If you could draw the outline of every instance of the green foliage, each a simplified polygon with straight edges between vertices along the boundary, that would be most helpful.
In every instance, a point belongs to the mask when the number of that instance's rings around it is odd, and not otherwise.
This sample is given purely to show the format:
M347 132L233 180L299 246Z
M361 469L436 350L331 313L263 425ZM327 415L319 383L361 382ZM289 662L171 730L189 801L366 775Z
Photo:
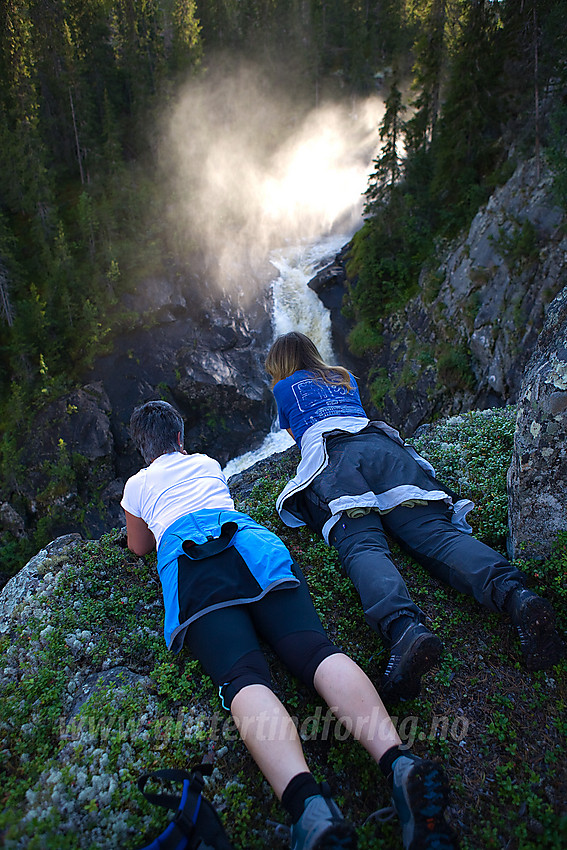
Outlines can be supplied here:
M147 258L161 217L155 209L156 181L144 158L153 156L141 123L154 120L154 96L162 95L182 65L188 72L200 59L199 27L193 0L169 3L156 0L130 7L91 0L79 5L54 0L47 15L35 2L9 0L3 9L0 42L0 129L0 320L3 326L0 354L1 421L3 432L10 423L11 395L16 385L25 385L33 407L34 395L60 387L89 365L93 355L102 353L112 331L119 329L121 318L116 308L120 294L134 283L137 269L148 268Z
M448 345L443 347L439 354L437 364L437 369L440 382L446 387L451 390L464 389L473 389L475 381L471 368L471 363L470 352L462 347L454 348Z
M372 403L379 409L381 408L387 394L391 392L393 385L387 371L383 366L370 376L370 395Z
M567 623L567 531L559 533L550 556L544 561L522 561L521 568L530 575L537 591L544 595L551 591L559 602L558 611L560 619Z
M423 275L422 284L422 296L425 304L430 304L437 297L445 279L443 274L429 270L426 270Z
M350 299L356 319L370 327L379 326L380 319L403 306L417 290L419 271L430 250L426 221L416 222L415 217L406 218L404 214L411 206L411 198L401 195L395 188L391 203L372 219L366 222L354 236L347 271L350 281ZM400 213L398 218L392 209L393 204Z
M58 458L56 462L46 461L43 466L48 483L46 487L37 497L40 502L50 502L58 497L65 496L73 489L76 481L75 474L71 464L71 459L65 443L61 438L58 442Z
M401 171L401 161L400 146L402 131L402 116L405 109L402 100L402 95L396 80L393 80L387 101L385 112L379 131L381 143L379 156L374 162L375 169L369 178L368 187L365 193L366 199L365 214L374 214L391 200L393 191L400 177Z
M537 259L539 251L537 232L532 222L525 218L522 222L514 221L511 230L499 227L499 236L496 242L497 247L506 261L511 271L519 272L521 268Z
M492 546L504 552L507 529L507 508L506 474L511 460L516 411L513 407L486 411L475 411L454 417L433 426L422 435L408 440L418 452L428 459L433 466L439 479L464 498L470 498L477 508L467 516L476 535Z
M366 322L359 322L348 335L348 344L350 349L355 355L360 356L372 351L377 351L383 346L383 336L373 327Z
M284 73L292 67L300 71L301 85L308 86L310 96L338 82L354 91L371 91L376 85L375 75L396 55L406 56L411 44L412 34L403 5L395 0L386 0L378 4L353 3L349 0L335 0L331 3L310 0L299 7L293 0L282 0L278 2L225 0L197 0L198 17L201 23L203 43L213 50L218 48L244 51L247 57L269 56L271 66L279 62L287 67Z
M489 192L485 179L503 155L501 151L501 104L493 94L501 75L502 52L495 49L495 41L499 28L499 11L494 4L468 3L461 37L451 65L451 71L441 114L431 145L431 153L434 163L431 187L432 199L439 210L439 225L446 233L453 233L468 222L488 196Z
M353 241L354 250L349 274L352 284L351 301L356 322L379 326L381 318L399 310L416 289L421 268L435 253L435 242L454 235L469 224L481 205L486 203L495 186L509 178L515 160L507 155L512 144L526 156L533 155L544 140L546 156L554 169L558 201L564 203L565 143L565 111L562 99L565 88L564 53L565 20L559 0L545 0L545 5L477 2L448 4L437 0L407 4L411 23L415 28L411 115L400 127L399 121L404 105L393 87L392 100L379 130L385 147L375 162L377 169L369 178L366 222ZM537 255L537 238L527 223L504 245L512 265L528 261ZM534 101L546 89L552 113L550 134L543 121L534 127ZM392 144L399 131L405 135L404 162L392 157ZM428 280L424 295L428 302L435 297L436 281ZM451 375L459 371L458 364L448 364Z

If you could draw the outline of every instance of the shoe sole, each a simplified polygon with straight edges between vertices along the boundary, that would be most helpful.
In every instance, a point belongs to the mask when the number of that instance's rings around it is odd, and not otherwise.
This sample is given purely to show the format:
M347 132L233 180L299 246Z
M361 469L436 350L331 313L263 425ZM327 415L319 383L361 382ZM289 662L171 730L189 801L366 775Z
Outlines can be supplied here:
M517 627L519 632L527 669L533 671L548 669L558 663L565 654L565 646L556 630L555 614L551 605L548 601L540 597L534 597L527 602L525 610L522 614L521 625Z
M347 821L334 825L319 837L312 850L357 850L358 844L356 832L353 825Z
M401 699L413 699L419 695L421 687L421 677L437 664L443 652L443 644L437 636L431 634L418 637L410 650L411 654L403 668L395 678L389 678L380 689L380 695L383 700L394 701Z
M444 773L435 763L425 761L415 767L408 778L406 792L413 818L413 837L406 850L458 850L459 845L456 835L445 819L445 809L448 803L449 789L447 778Z

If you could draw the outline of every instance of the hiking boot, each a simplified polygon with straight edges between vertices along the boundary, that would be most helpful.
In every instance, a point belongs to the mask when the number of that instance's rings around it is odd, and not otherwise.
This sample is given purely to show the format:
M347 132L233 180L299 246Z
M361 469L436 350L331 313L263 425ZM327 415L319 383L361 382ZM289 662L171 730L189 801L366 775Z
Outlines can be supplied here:
M354 827L349 821L345 820L338 807L332 798L326 783L321 783L321 795L311 796L305 801L303 813L297 822L291 827L291 844L292 850L356 850L357 840Z
M403 845L406 850L454 850L459 847L456 835L445 819L445 810L448 798L448 783L442 767L435 762L420 759L412 754L399 756L393 764L393 785L392 800L394 808L401 822Z
M428 671L437 664L442 653L443 647L441 640L420 623L412 622L392 647L390 657L379 690L383 702L395 702L401 699L411 699L419 696L421 684L421 677Z
M547 669L559 662L565 653L565 646L556 630L555 615L550 602L531 591L523 587L512 592L510 599L506 604L506 608L519 635L521 647L528 670L533 671Z

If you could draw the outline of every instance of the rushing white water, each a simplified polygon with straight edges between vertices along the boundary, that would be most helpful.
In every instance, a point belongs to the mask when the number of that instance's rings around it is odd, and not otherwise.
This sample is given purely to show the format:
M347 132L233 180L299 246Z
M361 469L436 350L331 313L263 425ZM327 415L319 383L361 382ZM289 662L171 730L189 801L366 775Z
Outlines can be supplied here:
M279 272L279 276L272 284L273 314L273 327L274 337L295 330L303 332L313 340L325 361L330 362L333 357L331 338L330 314L318 297L307 285L316 272L330 262L351 236L346 234L337 234L325 238L315 243L295 246L275 252L270 259Z
M250 168L246 157L238 168L231 158L213 151L212 172L222 200L232 199L239 210L250 210L250 227L242 230L245 246L253 245L263 260L267 256L278 273L272 281L273 316L272 323L274 337L292 330L302 331L314 341L326 362L335 362L332 349L330 315L317 296L307 285L319 269L329 264L361 225L363 197L372 161L377 154L378 128L385 106L377 95L364 99L313 110L289 133L270 135L281 142L269 156L255 157ZM234 475L261 460L292 445L293 439L275 423L260 448L230 461L224 470L227 476ZM250 196L245 198L240 191L227 191L227 175L218 173L221 162L228 163L230 172L237 178L238 187L245 187ZM233 262L239 263L242 255L232 239L227 243L225 225L220 239ZM232 153L235 148L234 126L230 123L226 149ZM201 217L209 222L212 191L210 183L206 181L207 214ZM245 115L246 140L250 137L250 117L241 106L237 112ZM201 157L190 156L183 161L201 163ZM256 100L247 96L245 103L253 103L256 115ZM181 133L182 139L193 138L194 133ZM213 137L223 136L221 129L217 128ZM285 246L273 251L273 245Z
M316 242L290 246L273 252L270 260L280 274L272 283L272 298L273 306L272 325L274 338L292 330L301 331L312 339L326 362L333 362L330 314L313 290L308 287L308 283L318 271L330 262L351 237L353 233L342 233L325 237ZM290 435L275 422L271 430L260 447L231 460L224 469L227 478L250 467L257 462L290 447L294 442Z

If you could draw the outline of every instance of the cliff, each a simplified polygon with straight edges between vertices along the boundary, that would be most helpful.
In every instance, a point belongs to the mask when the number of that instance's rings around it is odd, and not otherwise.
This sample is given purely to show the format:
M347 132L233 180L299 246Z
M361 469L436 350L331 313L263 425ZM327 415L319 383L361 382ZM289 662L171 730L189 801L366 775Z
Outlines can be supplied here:
M507 183L495 190L487 205L477 213L468 231L452 244L437 245L435 262L422 270L418 292L400 311L383 319L379 329L381 343L350 362L367 383L369 402L377 414L408 434L436 416L516 403L527 364L535 348L549 304L567 284L565 217L553 198L551 173L544 168L539 178L534 160L520 163ZM348 247L334 265L315 278L311 285L331 310L337 332L336 349L348 359L343 340L353 327L340 312L354 283L347 280Z
M208 761L215 768L204 792L214 801L236 848L260 849L288 847L285 815L244 748L209 679L186 650L174 657L164 648L161 592L153 554L141 559L126 551L124 532L117 529L97 540L84 541L74 534L60 538L38 553L0 592L0 756L4 774L0 832L5 848L132 849L148 844L166 825L169 815L148 805L137 789L137 776L149 770ZM567 778L563 710L567 694L567 663L548 673L528 674L521 664L517 637L509 622L440 584L397 550L393 550L410 590L445 643L446 653L439 669L426 677L420 698L390 708L401 738L417 752L443 761L453 786L449 816L469 850L528 846L560 849L564 840ZM296 466L296 449L264 461L229 481L238 506L280 534L305 572L316 606L332 639L360 663L374 682L378 682L387 660L387 650L365 624L358 598L338 567L334 553L308 531L285 529L274 512L274 498ZM297 719L308 761L318 778L327 778L346 815L355 820L362 847L401 850L399 825L365 820L371 812L389 803L386 786L374 765L314 695L292 680L272 653L268 655L276 691ZM514 418L512 409L463 414L425 429L416 441L454 487L489 489L475 514L477 534L501 543L506 509L499 500L511 451ZM567 549L564 542L544 564L525 564L532 585L553 600L565 629Z
M247 301L243 295L220 295L209 286L206 270L189 270L172 270L168 277L146 280L124 305L132 318L129 327L108 354L96 361L81 386L62 396L47 391L43 407L30 413L14 447L13 471L0 490L0 542L7 548L24 544L32 555L36 541L72 532L95 537L119 524L118 497L128 476L137 468L138 459L128 439L127 424L133 406L149 398L166 398L177 405L186 419L187 442L193 450L208 452L223 462L258 445L271 426L273 405L262 363L271 335L269 295L265 284L254 282L260 296ZM368 414L389 421L406 436L436 417L514 403L519 399L524 373L534 351L551 301L567 285L566 244L563 212L554 204L551 174L543 168L540 178L533 161L521 163L507 183L497 189L459 241L438 247L436 264L422 271L419 292L404 308L383 321L381 346L356 358L347 348L352 323L340 311L350 286L345 271L348 248L310 283L331 311L334 343L338 359L359 375Z

